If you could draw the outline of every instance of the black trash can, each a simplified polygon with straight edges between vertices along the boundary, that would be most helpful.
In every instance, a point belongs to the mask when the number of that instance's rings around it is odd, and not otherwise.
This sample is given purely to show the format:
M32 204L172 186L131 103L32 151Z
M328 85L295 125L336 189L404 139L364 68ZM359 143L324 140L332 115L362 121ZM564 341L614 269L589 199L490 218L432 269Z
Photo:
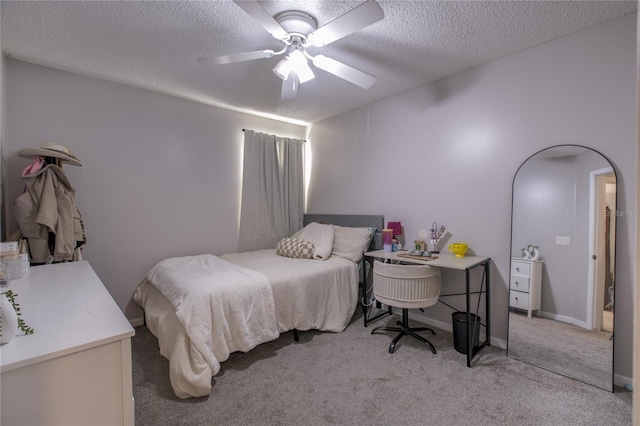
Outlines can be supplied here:
M454 347L456 351L463 354L467 354L468 349L467 322L467 312L454 312L452 315L453 327ZM479 339L481 318L472 313L470 315L470 321L474 324L473 337L473 346L474 350L479 347Z

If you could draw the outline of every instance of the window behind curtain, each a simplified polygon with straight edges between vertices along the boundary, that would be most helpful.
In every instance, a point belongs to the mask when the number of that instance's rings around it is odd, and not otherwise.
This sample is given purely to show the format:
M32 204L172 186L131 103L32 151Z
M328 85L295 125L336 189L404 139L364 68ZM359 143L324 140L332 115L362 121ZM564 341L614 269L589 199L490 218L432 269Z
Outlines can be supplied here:
M244 150L242 196L238 248L239 252L268 248L275 248L279 240L291 234L302 227L304 208L304 141L297 139L279 137L249 130L244 131Z

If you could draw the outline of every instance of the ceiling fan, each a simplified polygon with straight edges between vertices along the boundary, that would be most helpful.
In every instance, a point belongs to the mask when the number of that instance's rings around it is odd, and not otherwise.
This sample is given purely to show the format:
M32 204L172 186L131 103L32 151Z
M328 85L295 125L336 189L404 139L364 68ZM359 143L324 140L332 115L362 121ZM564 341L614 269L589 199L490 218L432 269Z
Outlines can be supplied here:
M276 65L272 71L283 80L281 96L283 100L295 99L299 84L307 82L315 77L308 60L316 67L339 77L360 87L367 89L375 83L376 78L371 75L324 55L311 56L306 47L322 47L383 19L384 12L375 0L368 0L318 29L316 19L306 12L294 10L282 12L273 17L255 0L232 0L283 45L281 50L275 51L269 49L198 59L199 63L206 66L218 65L285 55Z

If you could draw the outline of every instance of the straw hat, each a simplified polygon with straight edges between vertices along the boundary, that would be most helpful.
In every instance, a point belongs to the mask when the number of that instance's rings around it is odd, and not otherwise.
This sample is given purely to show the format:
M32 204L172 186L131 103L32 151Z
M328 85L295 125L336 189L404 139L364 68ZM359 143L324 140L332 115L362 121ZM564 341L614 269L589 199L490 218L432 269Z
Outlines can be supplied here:
M84 167L80 160L76 158L69 148L54 142L46 142L38 148L26 148L19 151L18 156L26 158L31 158L36 156L45 157L52 157L59 158L63 161L76 166Z

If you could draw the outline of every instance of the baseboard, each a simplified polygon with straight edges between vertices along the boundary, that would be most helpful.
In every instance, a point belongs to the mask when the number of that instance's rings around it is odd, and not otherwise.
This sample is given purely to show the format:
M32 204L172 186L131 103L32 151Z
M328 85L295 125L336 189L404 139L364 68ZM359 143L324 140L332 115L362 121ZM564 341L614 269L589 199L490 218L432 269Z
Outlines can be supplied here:
M491 337L491 345L495 347L499 347L501 349L505 351L507 350L507 341L502 339L494 338L496 337Z
M138 318L131 319L130 321L129 321L132 326L132 327L136 327L144 325L144 318L142 317Z
M617 374L614 373L614 384L615 386L619 386L625 388L632 386L633 380L632 378L627 377Z
M409 318L416 321L426 325L435 327L446 331L453 332L452 324L439 321L423 316L419 315L414 312L409 312ZM393 308L394 313L402 317L402 310L400 309Z
M578 320L574 318L542 311L539 315L543 317L571 324L586 329L588 329L586 322Z
M434 320L425 316L419 315L414 312L409 312L409 318L416 321L426 325L434 327L453 333L453 327L451 323L447 323L440 321ZM505 340L496 338L492 336L490 340L491 345L499 348L503 350L507 350L507 343ZM481 332L480 335L480 340L484 341L485 337L485 333ZM395 310L396 308L393 309L395 314L402 315L401 310Z

